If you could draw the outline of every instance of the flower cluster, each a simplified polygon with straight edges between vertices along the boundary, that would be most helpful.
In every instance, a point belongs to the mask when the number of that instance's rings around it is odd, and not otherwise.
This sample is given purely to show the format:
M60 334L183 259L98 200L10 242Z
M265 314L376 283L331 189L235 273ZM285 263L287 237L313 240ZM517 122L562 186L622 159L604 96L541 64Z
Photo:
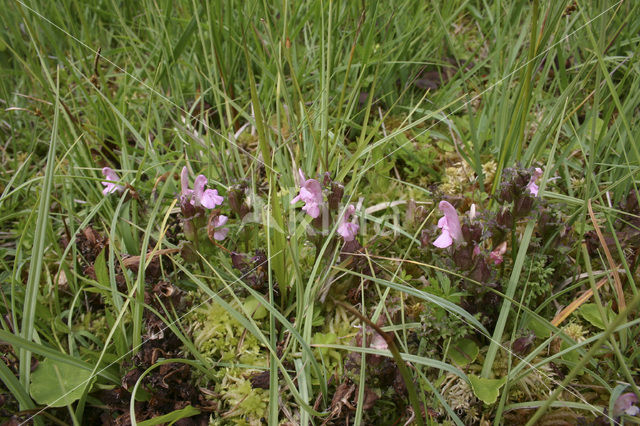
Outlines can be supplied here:
M331 181L329 174L325 174L323 184L315 179L307 179L300 168L298 171L298 183L300 187L298 195L291 200L291 204L293 205L301 201L304 203L302 210L304 211L315 220L318 220L324 216L329 224L331 217L331 211L338 210L344 191L343 186L337 182ZM344 209L341 220L337 229L337 233L343 238L345 242L353 242L359 230L359 226L352 217L356 210L355 206L351 204ZM325 197L323 193L323 186L326 187L327 200L325 203Z
M189 174L186 165L181 172L181 182L180 205L184 220L184 224L185 236L191 241L195 242L198 237L198 230L206 225L207 235L212 242L224 240L230 230L224 227L228 220L228 216L220 214L219 210L214 210L217 206L222 205L224 198L218 194L217 189L205 189L208 182L207 177L201 174L196 176L192 189L189 185ZM207 219L206 220L207 210L211 210Z
M208 182L208 179L202 174L197 176L194 182L193 189L189 188L188 168L186 166L182 168L181 177L181 206L184 210L186 204L188 203L192 206L197 208L202 206L207 209L212 209L219 205L221 205L224 199L218 195L218 191L214 189L204 189Z
M322 187L318 181L314 179L306 179L303 171L299 168L299 177L300 193L290 202L295 205L298 201L302 201L306 204L302 208L302 210L307 212L313 219L317 218L320 214L320 208L323 202Z

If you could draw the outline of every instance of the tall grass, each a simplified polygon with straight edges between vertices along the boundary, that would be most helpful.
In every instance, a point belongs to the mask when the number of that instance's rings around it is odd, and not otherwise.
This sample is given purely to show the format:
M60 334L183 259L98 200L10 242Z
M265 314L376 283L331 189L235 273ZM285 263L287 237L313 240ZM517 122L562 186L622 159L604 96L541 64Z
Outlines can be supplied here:
M145 298L145 267L126 275L125 292L115 282L124 255L139 256L140 265L149 265L158 250L181 248L166 237L177 214L179 186L173 178L186 163L193 175L203 173L220 189L244 182L251 191L256 223L232 224L233 251L264 249L267 259L266 322L256 321L237 292L262 297L243 281L225 252L199 254L196 264L186 266L179 255L167 256L186 290L222 307L269 351L269 424L284 421L282 407L296 406L301 424L319 424L330 415L336 379L318 348L363 355L357 399L364 399L367 360L388 352L346 342L315 344L317 320L337 308L326 294L341 280L374 286L378 300L362 300L357 309L364 317L373 306L374 323L401 304L402 323L383 327L397 342L398 356L409 364L416 396L425 407L438 407L457 425L465 422L440 391L447 373L469 384L469 375L480 371L462 368L451 361L410 353L409 333L422 325L405 321L405 298L438 307L449 315L459 317L484 339L480 377L494 378L498 356L508 356L507 384L491 414L498 424L506 413L521 407L506 400L508 386L552 363L564 362L558 354L545 355L545 349L556 336L580 356L564 380L549 379L555 389L547 401L532 400L526 408L539 408L531 423L557 404L586 412L603 413L570 387L572 379L587 367L610 394L616 385L598 374L599 345L607 343L617 355L609 362L623 380L634 383L630 366L638 363L631 307L637 305L637 265L629 264L614 226L624 215L617 206L632 190L637 193L640 152L634 137L638 130L638 3L579 2L576 12L566 12L571 2L494 2L463 0L436 2L231 1L206 2L16 1L5 3L0 38L0 97L3 109L0 129L3 139L0 215L3 233L0 251L3 300L0 339L19 353L17 373L0 362L0 379L24 411L44 409L30 397L31 358L56 360L92 372L79 401L67 407L67 420L79 425L97 387L121 386L124 368L145 342L144 312L152 307ZM541 306L527 306L514 299L527 269L535 223L522 228L512 253L514 265L500 295L499 317L491 330L448 298L425 292L407 278L409 266L435 282L455 273L415 258L421 229L438 214L435 210L415 234L365 208L373 203L416 200L431 210L434 193L404 171L410 157L431 181L446 178L446 163L464 162L474 171L489 206L503 170L516 164L545 167L539 191L543 199L561 204L578 237L572 249L579 284L595 284L595 272L621 269L626 293L635 297L610 321L605 300L597 303L606 328L590 337L593 346L574 341L540 313L565 293L554 295ZM345 184L345 200L363 203L359 220L375 225L380 235L367 235L361 255L373 273L354 272L342 259L335 225L312 247L306 230L310 222L289 203L297 191L298 168L311 178L326 173ZM77 237L89 224L108 236L109 246L95 266L95 280L86 276L78 260ZM184 317L169 311L158 313L183 344L186 360L206 372L221 367L194 346ZM515 355L509 345L532 317L544 325L548 335L526 356ZM596 226L612 237L608 246L620 264L583 254L582 240ZM104 299L105 334L80 323L92 293ZM102 195L100 168L109 164L130 185L120 197ZM487 161L496 161L495 179L485 186ZM429 165L417 155L402 157L407 150L434 156ZM131 421L135 423L134 399L143 380L141 376L131 397ZM562 391L574 393L578 402L558 401ZM364 424L364 407L358 403L354 422ZM437 88L424 92L425 74ZM589 219L589 202L598 222ZM617 307L626 301L610 296Z

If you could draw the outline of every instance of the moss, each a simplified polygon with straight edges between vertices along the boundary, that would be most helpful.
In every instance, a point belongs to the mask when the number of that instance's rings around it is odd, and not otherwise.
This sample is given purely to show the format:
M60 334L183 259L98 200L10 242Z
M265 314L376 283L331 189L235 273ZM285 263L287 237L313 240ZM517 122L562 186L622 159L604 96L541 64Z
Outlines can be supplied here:
M224 424L249 425L255 425L262 424L262 418L267 416L268 400L268 391L252 387L249 379L251 375L263 371L267 364L268 351L264 346L221 306L214 303L208 303L194 312L189 318L194 344L199 351L213 362L227 363L229 366L219 368L215 374L217 380L214 386L215 392L215 397L223 402L220 418L211 419L210 424L220 425Z

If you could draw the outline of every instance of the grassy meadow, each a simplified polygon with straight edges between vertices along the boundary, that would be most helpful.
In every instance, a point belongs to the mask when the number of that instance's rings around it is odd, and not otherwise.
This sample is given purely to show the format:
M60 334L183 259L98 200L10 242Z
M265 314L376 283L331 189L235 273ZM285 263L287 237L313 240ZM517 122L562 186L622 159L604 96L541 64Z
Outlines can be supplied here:
M606 425L639 423L640 305L640 142L640 2L625 0L268 1L76 0L3 0L0 25L0 425L148 425Z

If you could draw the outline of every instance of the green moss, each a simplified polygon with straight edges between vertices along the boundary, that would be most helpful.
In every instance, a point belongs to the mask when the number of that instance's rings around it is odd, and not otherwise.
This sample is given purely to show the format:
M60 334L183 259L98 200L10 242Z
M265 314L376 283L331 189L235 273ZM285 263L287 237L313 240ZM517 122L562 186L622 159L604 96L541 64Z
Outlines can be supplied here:
M209 303L196 310L189 319L195 346L202 354L213 362L227 363L231 365L219 368L215 374L217 380L214 386L216 398L222 402L220 413L220 417L211 419L211 424L218 425L226 424L245 425L256 425L261 424L261 419L267 416L268 399L268 391L257 388L252 388L250 378L254 373L262 372L267 365L268 350L220 305Z

